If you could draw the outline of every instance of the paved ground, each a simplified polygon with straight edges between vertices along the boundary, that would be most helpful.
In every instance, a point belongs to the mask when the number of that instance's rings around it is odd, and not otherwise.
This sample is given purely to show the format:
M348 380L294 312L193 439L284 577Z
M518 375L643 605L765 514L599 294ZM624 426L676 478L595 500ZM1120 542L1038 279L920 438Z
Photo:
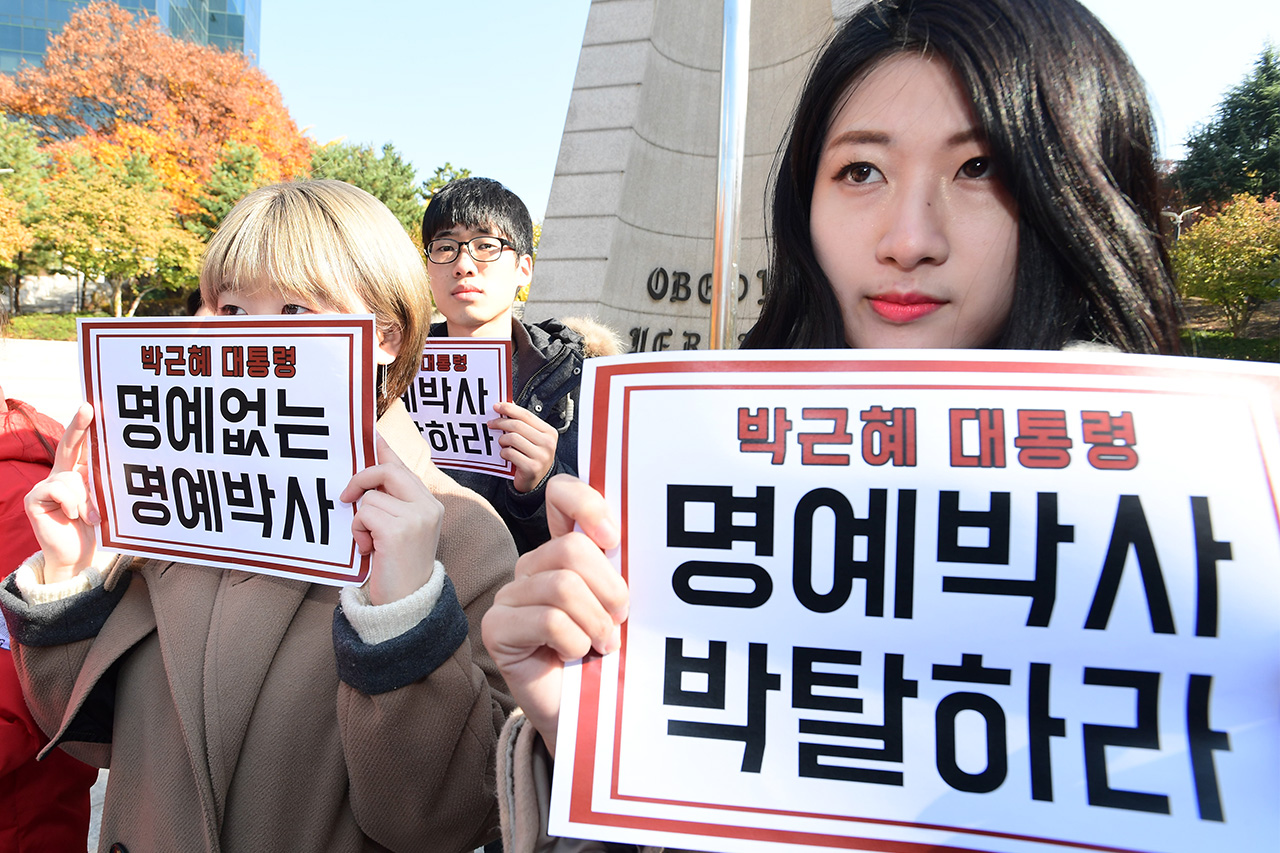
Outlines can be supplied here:
M65 425L74 414L82 398L79 378L76 346L75 342L62 342L12 339L0 339L0 384L6 396L22 400ZM87 849L92 852L97 849L102 802L108 773L103 770L90 796L93 809Z
M6 396L22 400L65 425L75 412L81 399L76 344L72 342L8 339L0 339L0 384Z

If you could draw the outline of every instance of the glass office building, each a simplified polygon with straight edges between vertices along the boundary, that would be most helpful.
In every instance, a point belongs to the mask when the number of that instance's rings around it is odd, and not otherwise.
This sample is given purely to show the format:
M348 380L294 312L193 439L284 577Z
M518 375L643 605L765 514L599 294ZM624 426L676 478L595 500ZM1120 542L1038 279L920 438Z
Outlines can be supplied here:
M155 15L173 35L199 43L244 53L256 64L259 48L261 0L116 0L117 4L131 12ZM0 72L13 72L23 62L40 64L50 35L60 30L74 10L88 4L91 0L0 0Z

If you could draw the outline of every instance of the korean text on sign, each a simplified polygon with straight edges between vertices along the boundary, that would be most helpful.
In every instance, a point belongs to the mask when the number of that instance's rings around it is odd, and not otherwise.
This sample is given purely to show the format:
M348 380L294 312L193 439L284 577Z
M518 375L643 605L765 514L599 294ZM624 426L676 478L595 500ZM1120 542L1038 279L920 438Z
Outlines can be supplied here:
M431 447L432 459L439 467L482 472L509 479L515 478L512 463L500 458L496 432L489 428L488 422L497 416L492 407L495 402L511 401L511 341L501 339L429 338L426 343L420 369L403 398L410 415Z
M633 596L621 653L568 668L552 807L552 833L707 850L754 850L761 840L794 849L887 845L904 851L944 846L987 851L1264 849L1280 831L1280 572L1280 534L1271 472L1280 470L1280 449L1271 399L1280 371L1189 359L1055 354L1006 360L997 355L854 354L816 359L800 353L607 359L592 370L587 479L612 502L628 535L617 559Z
M171 320L80 320L79 331L86 398L94 404L93 451L95 493L105 518L99 530L102 547L129 553L177 558L335 584L360 582L368 572L368 559L359 557L350 533L352 508L336 499L354 473L372 463L373 393L372 320L364 317Z

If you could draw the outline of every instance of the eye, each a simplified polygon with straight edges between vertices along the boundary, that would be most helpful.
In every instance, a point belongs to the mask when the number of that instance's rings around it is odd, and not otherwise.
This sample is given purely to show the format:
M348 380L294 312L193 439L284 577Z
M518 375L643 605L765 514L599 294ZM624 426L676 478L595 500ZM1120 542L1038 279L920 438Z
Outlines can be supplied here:
M477 250L488 252L494 251L499 249L501 245L497 239L491 238L483 238L474 242L473 245Z
M314 313L312 309L302 305L291 303L287 303L281 308L281 313L285 315L297 315Z
M884 177L880 170L870 163L862 162L856 162L843 167L837 175L838 179L846 180L856 184L883 182Z
M994 164L990 157L983 156L973 158L965 162L960 168L957 174L966 178L975 179L991 177L994 173Z
M246 315L247 313L242 307L230 303L220 304L217 314L221 316L229 316Z

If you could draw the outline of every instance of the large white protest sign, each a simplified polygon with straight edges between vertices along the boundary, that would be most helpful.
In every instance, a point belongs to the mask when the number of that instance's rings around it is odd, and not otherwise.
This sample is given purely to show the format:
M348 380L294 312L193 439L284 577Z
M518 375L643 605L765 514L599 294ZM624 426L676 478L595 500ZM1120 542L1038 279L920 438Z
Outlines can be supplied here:
M632 592L621 652L567 667L549 827L553 834L718 851L798 849L1037 851L1187 851L1272 849L1280 835L1280 543L1275 477L1280 465L1276 418L1277 369L1209 360L1079 353L825 352L668 354L589 361L583 383L582 472L615 509L624 533L615 559Z
M183 319L78 320L84 393L96 410L91 435L93 486L101 517L99 547L133 554L183 560L338 585L364 582L370 561L358 553L350 530L354 509L337 498L353 475L374 462L374 322L371 315Z
M481 472L514 480L514 465L499 455L501 448L488 422L498 416L492 409L494 403L512 400L511 379L512 342L508 339L466 338L427 338L420 370L403 397L410 415L431 447L433 461L438 467Z

